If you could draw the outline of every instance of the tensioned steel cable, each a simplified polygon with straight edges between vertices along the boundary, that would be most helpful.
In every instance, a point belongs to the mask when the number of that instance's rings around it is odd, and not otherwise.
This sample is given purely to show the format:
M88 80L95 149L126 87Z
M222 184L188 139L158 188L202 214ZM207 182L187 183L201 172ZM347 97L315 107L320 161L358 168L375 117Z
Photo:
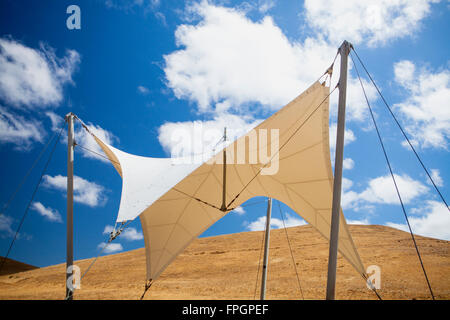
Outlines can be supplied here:
M17 194L20 190L36 165L50 144L58 133L58 131L55 131L53 135L51 137L47 142L36 159L35 160L30 168L20 182L18 186L15 190L11 195L8 200L3 206L1 212L2 213L3 213L7 210Z
M369 78L376 89L382 100L399 128L407 142L410 147L433 185L436 191L445 205L448 211L450 212L450 208L444 198L430 174L414 147L410 141L404 130L395 116L392 110L378 87L370 74L362 61L352 45L351 48L355 54L359 61L361 65L364 69ZM353 57L352 60L353 62Z
M373 123L377 133L378 138L384 154L385 159L389 169L390 174L394 183L395 189L401 205L403 213L405 217L414 245L417 254L420 262L421 267L423 271L428 287L433 300L435 299L428 277L420 254L407 214L398 187L388 156L383 142L371 107L368 99L361 79L356 65L352 55L350 51L350 55L361 86L368 106Z
M362 278L366 281L367 284L368 282L369 287L375 294L379 300L383 300L381 296L376 289L369 280L367 276L365 274L361 274Z
M283 226L287 240L289 249L294 267L299 288L302 298L304 301L304 296L303 291L301 285L300 278L297 269L293 253L290 242L287 230L285 223L284 215L283 215L280 204L280 201L277 201L278 206L280 215L282 219L283 225Z
M98 156L102 157L112 162L120 165L120 163L109 158L108 157L101 154L88 148L81 145L75 142L74 144L75 148L76 146L82 148L82 149L92 153L93 154L97 155Z
M115 238L114 236L114 238L110 236L109 240L108 241L103 247L102 249L94 259L83 274L81 275L80 280L86 275L98 258L109 245ZM120 232L121 233L133 220L131 220L129 221L121 227Z
M13 238L9 247L7 253L4 257L2 263L0 267L0 273L3 268L5 264L7 257L8 257L17 237L26 217L28 213L30 207L33 201L39 187L41 183L43 177L47 169L49 164L60 138L62 131L63 133L64 125L59 132L58 137L57 137L49 156L49 157L40 175L38 182L35 187L30 200L28 203L24 213L21 219L18 227Z
M317 111L321 106L337 88L339 84L337 84L334 89L330 92L328 94L313 111L289 137L282 146L278 148L278 149L274 154L269 161L264 164L252 178L238 193L231 201L227 206L228 207L233 203L250 184L261 172L273 159L281 150L298 132L303 126Z
M80 281L84 278L91 268L96 262L105 249L109 246L114 239L130 224L133 220L129 220L131 221L128 221L123 225L119 231L119 234L116 234L118 235L114 237L110 236L109 240L107 242L100 251L94 259L89 265L88 267L82 275L81 274ZM65 297L65 301L69 299L71 295L69 295Z

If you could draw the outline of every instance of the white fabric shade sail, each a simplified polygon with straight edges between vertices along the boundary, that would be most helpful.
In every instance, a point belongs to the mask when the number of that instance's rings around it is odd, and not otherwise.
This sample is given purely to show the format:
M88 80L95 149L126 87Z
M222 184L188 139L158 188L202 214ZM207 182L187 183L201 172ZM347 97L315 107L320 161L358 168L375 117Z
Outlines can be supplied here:
M141 222L145 241L148 279L155 280L176 257L197 237L231 210L253 197L262 196L274 198L286 204L329 240L330 232L333 176L330 158L329 137L329 88L317 82L298 97L256 127L247 135L241 137L225 148L227 154L226 175L226 211L218 210L222 206L224 185L223 174L222 151L205 163L177 164L170 158L165 159L141 157L129 154L110 146L94 136L123 179L122 193L117 222L132 220L139 215ZM341 211L339 238L339 251L358 272L363 275L365 271L348 229L344 216ZM271 156L264 163L251 161L254 154ZM277 132L271 133L271 129L278 129L279 140L275 139Z

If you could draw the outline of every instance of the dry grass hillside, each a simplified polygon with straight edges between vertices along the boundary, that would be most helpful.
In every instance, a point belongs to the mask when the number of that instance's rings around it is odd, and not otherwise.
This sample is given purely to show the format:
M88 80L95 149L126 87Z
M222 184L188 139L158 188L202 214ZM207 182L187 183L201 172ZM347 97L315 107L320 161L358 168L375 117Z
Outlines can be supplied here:
M3 264L3 265L0 271L0 275L8 275L25 271L30 270L37 269L37 267L7 258L3 263L4 257L0 257L0 263Z
M197 239L168 267L147 293L145 299L254 299L254 294L263 232L246 232L235 234ZM409 234L398 230L382 226L349 226L364 265L378 265L381 269L381 296L385 299L430 299L424 277ZM100 258L82 281L82 288L75 293L75 299L138 299L143 291L145 272L145 254L143 248ZM323 299L325 295L328 249L327 242L310 226L287 228L300 279L304 299ZM0 299L64 299L65 283L64 264L7 275L0 276ZM297 282L285 233L284 229L271 231L270 262L268 272L267 299L302 299ZM431 284L437 299L450 299L450 242L422 237L416 237ZM367 289L363 280L341 256L338 261L336 299L376 299L375 295ZM91 260L76 261L83 273Z

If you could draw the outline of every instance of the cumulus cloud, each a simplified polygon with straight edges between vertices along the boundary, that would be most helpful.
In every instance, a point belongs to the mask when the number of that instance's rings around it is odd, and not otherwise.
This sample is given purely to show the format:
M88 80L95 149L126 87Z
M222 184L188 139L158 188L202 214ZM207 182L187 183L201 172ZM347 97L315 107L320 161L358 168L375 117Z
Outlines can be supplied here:
M308 224L304 220L298 217L294 217L286 213L285 215L284 224L282 219L275 218L271 218L270 221L270 225L271 229L283 228L284 226L289 227L298 226ZM261 231L265 229L266 220L266 216L262 216L257 219L257 220L250 222L246 222L246 228L251 231Z
M75 139L76 143L85 148L77 148L82 152L83 157L87 158L96 159L108 163L110 162L106 156L101 148L92 136L83 128L79 126L79 129L75 131ZM91 132L101 140L109 145L113 145L114 142L118 141L118 138L114 134L109 131L102 128L98 125L87 123L86 125Z
M258 0L258 8L259 12L263 13L263 14L267 12L272 9L275 5L276 4L274 0Z
M346 114L346 120L353 121L358 121L360 122L367 119L368 113L368 109L364 94L361 88L361 85L358 79L354 78L349 74L347 83ZM361 79L368 99L370 103L374 102L377 97L377 93L375 87L365 79ZM338 95L333 95L330 99L330 104L331 112L337 112ZM349 70L351 70L353 66L351 63L349 66Z
M438 169L431 169L431 176L433 180L437 187L443 187L444 185L443 179L442 178ZM428 183L431 184L431 182L427 180Z
M129 227L122 232L121 237L127 240L131 241L142 240L143 238L143 233L139 231L138 232L135 228Z
M391 40L412 36L420 29L421 23L429 14L431 4L439 2L441 0L399 0L395 1L387 0L364 0L366 1L352 0L343 1L339 0L305 0L304 5L307 24L316 31L324 35L327 39L333 43L338 44L345 40L358 44L366 42L371 47L382 45Z
M337 125L336 123L332 123L329 128L329 137L330 149L333 153L335 151L336 145L337 129ZM346 128L344 134L344 145L346 145L356 140L356 136L352 130Z
M360 198L369 202L377 203L398 204L398 197L392 179L390 175L379 177L369 181L369 187L360 194ZM394 176L401 194L403 202L407 204L408 203L415 198L427 192L428 188L418 181L413 179L407 175L400 176L394 173Z
M361 220L356 220L348 219L346 220L347 224L358 225L369 225L370 223L369 219L366 218Z
M450 240L450 216L447 208L441 202L433 201L427 201L425 208L415 210L416 213L421 213L421 216L417 217L409 217L409 222L414 233L420 235L435 238L446 240ZM385 225L409 232L406 224L401 224L389 222Z
M51 105L56 105L62 101L64 84L73 83L72 76L80 61L80 55L74 50L67 50L66 55L61 58L57 57L54 49L47 45L41 44L39 49L34 49L26 46L10 38L0 38L0 98L12 106L25 108L30 107L42 108Z
M137 88L137 90L140 94L145 95L149 94L150 90L147 87L140 85Z
M4 214L0 213L0 235L3 237L9 237L14 236L14 232L12 228L13 218Z
M353 209L357 211L363 209L370 210L373 208L369 204L399 204L397 193L390 174L372 179L368 182L368 186L360 193L351 190L353 183L350 179L343 178L343 190L341 204L343 209ZM428 188L420 182L411 178L407 174L401 175L394 174L402 199L403 203L407 204L425 194L428 192Z
M350 170L354 168L354 163L353 159L349 158L345 158L343 161L343 169L348 170Z
M104 235L107 235L114 231L114 227L111 225L106 225L103 232Z
M247 124L257 114L279 109L309 87L329 67L338 48L319 38L309 37L301 41L290 41L269 15L258 21L253 21L247 17L248 10L241 8L230 8L214 5L206 1L187 5L186 11L190 14L189 23L179 25L175 32L176 44L179 49L164 56L165 63L164 68L166 84L178 99L186 99L192 102L198 114L205 114L214 120L204 120L204 122L217 121L217 117L231 117L245 115ZM349 76L347 106L347 119L361 121L367 116L366 103L357 80ZM191 123L166 123L160 129L160 142L166 150L171 149L166 131L175 127L191 125ZM337 109L337 95L331 95L330 102L332 111ZM367 85L367 93L370 100L375 100L375 89ZM339 66L335 66L332 87L339 77ZM346 130L348 143L356 138L351 130ZM258 6L252 3L252 11Z
M74 178L74 201L83 204L93 207L104 205L107 199L105 195L105 191L104 187L94 182L91 182L80 177L75 175ZM50 188L66 192L67 188L67 176L57 175L53 177L46 174L43 178L44 183L43 184L44 187Z
M14 221L14 219L10 216L0 213L0 237L3 238L15 237L15 232L12 228L12 225ZM30 240L32 239L32 236L22 232L17 234L17 239L21 239Z
M0 100L10 108L0 107L0 143L8 143L15 144L15 150L28 150L33 143L42 142L45 132L40 121L17 114L11 110L15 108L23 112L32 109L56 108L63 99L63 89L66 84L73 84L72 76L80 63L80 55L75 50L67 50L64 56L58 57L54 49L48 45L41 43L39 48L31 48L9 37L2 37L0 41ZM52 123L52 130L55 130L58 119L56 114L50 111L46 113Z
M245 214L245 210L240 206L236 208L232 211L234 212L238 214L238 215L242 215Z
M418 70L413 62L406 60L397 62L394 66L395 81L406 90L408 98L404 101L394 106L404 117L408 122L406 129L410 135L413 143L417 144L423 148L440 148L447 149L450 135L450 108L446 107L450 98L450 72L447 68L438 72L434 72L425 68Z
M49 111L44 114L50 119L51 125L51 130L54 131L60 130L64 123L64 121L63 117L59 116L59 115L52 111Z
M37 212L48 220L54 222L62 223L62 219L61 216L57 210L49 207L45 207L41 202L33 202L31 208Z
M97 247L98 250L103 250L103 252L107 254L123 251L123 248L121 244L119 243L109 243L101 242Z
M0 106L0 143L10 143L14 144L17 150L28 150L33 142L42 142L45 133L40 122L35 120L29 119L29 120L24 117L8 111L6 108Z
M337 48L329 46L326 42L308 37L304 42L291 42L269 16L264 17L261 21L255 22L246 17L245 12L237 9L215 6L205 1L193 5L189 9L197 19L198 23L179 25L175 33L176 43L180 49L165 56L165 65L164 70L168 87L172 89L177 98L190 100L196 103L200 112L206 112L214 110L216 104L225 109L239 110L250 103L256 103L272 110L276 110L297 96L316 80L329 66Z

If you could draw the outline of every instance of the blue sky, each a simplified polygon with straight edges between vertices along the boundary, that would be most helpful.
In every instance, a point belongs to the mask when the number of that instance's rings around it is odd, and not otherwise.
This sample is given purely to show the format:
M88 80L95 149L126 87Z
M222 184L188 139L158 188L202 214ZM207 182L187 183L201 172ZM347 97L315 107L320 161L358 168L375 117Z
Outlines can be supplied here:
M381 88L433 176L445 198L449 199L450 80L448 31L450 27L449 3L445 1L345 1L270 1L139 1L1 1L0 6L0 143L1 163L0 204L4 205L51 135L62 125L61 118L70 111L76 114L102 138L116 147L132 154L156 157L169 157L175 148L171 136L175 130L192 128L194 122L221 131L226 124L232 137L241 134L297 96L318 78L333 61L337 49L345 38L351 42ZM352 65L350 64L345 159L343 205L345 215L351 223L390 225L404 230L405 222ZM41 266L64 262L65 257L65 207L66 143L63 137L58 146L10 256L15 259ZM121 180L111 164L94 154L78 149L75 156L75 259L94 257L105 238L104 230L114 223L120 202ZM438 197L369 83L365 82L415 233L450 240L450 214ZM208 236L262 229L265 211L264 199L251 199L248 203L259 203L231 213L201 235ZM5 254L44 164L42 160L10 206L0 216L0 255ZM136 219L128 233L119 237L111 252L144 247L140 225ZM75 3L81 8L81 30L66 28L67 7ZM99 148L76 124L76 138L78 143L94 150ZM289 225L296 225L304 222L282 203ZM331 99L331 130L335 129L337 91ZM273 227L282 227L278 207L274 205ZM334 81L338 78L339 68L335 68ZM187 145L184 152L192 152Z

